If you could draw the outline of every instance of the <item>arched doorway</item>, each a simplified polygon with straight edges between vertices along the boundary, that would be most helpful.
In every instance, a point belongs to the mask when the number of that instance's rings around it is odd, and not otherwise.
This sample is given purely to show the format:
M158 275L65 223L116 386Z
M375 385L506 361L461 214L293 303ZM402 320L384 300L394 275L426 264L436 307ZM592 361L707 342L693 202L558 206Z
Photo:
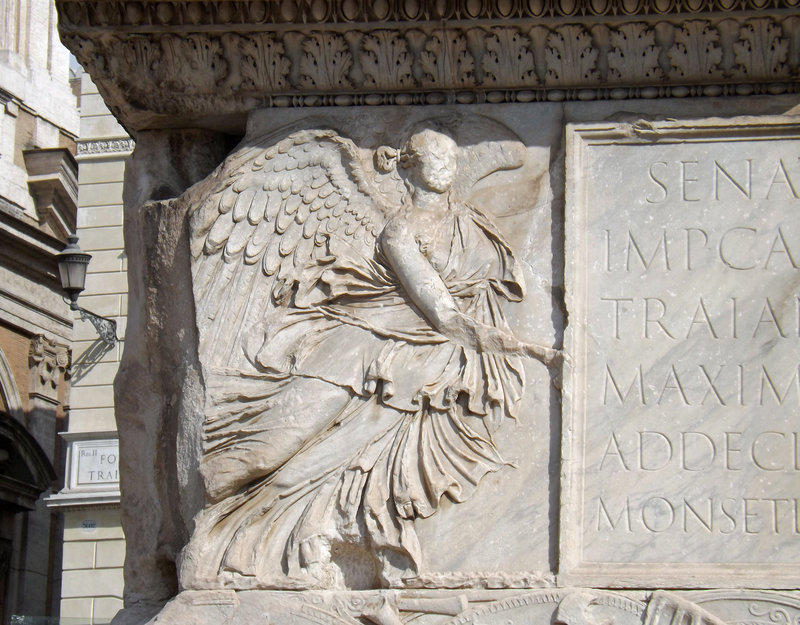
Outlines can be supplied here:
M7 594L10 583L10 566L14 551L15 529L15 518L17 514L35 509L36 502L42 493L50 487L56 478L56 474L45 453L19 420L7 412L0 412L0 614L4 615L8 603Z

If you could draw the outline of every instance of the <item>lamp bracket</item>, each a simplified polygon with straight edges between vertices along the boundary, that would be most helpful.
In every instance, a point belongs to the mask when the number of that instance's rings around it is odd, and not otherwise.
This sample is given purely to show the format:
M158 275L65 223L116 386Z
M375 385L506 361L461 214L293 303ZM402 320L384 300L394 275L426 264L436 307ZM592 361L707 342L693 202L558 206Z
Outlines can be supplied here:
M95 328L102 340L110 347L115 345L119 339L116 332L117 325L115 320L109 319L98 315L81 307L76 305L74 309L80 311L81 320L86 321L90 321Z

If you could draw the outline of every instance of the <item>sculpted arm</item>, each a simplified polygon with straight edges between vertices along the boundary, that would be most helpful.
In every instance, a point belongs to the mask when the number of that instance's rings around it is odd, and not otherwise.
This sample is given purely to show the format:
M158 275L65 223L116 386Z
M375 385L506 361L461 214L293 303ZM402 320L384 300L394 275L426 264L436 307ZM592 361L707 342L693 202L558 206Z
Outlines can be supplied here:
M530 356L548 365L554 363L559 354L556 350L538 345L524 343L510 333L478 321L461 312L438 273L420 251L413 234L405 224L395 220L388 223L381 234L381 246L384 253L410 298L435 329L451 339L478 351Z

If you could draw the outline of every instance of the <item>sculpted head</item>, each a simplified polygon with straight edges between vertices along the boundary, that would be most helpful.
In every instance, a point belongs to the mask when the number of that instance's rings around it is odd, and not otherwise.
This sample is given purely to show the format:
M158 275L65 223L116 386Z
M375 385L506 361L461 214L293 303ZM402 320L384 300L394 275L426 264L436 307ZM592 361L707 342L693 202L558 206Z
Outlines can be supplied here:
M412 135L406 143L402 151L405 163L411 171L412 182L436 192L443 193L449 190L454 182L457 170L457 145L453 139L443 133L430 129L426 129Z

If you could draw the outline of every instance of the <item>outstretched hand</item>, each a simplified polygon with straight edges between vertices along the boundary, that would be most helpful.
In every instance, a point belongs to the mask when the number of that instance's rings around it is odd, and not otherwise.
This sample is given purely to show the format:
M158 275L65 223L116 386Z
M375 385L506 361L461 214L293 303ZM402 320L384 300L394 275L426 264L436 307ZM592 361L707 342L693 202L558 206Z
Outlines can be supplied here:
M530 357L537 359L548 367L557 368L561 367L566 358L566 354L563 350L559 350L532 343L524 343L523 348L524 354Z

